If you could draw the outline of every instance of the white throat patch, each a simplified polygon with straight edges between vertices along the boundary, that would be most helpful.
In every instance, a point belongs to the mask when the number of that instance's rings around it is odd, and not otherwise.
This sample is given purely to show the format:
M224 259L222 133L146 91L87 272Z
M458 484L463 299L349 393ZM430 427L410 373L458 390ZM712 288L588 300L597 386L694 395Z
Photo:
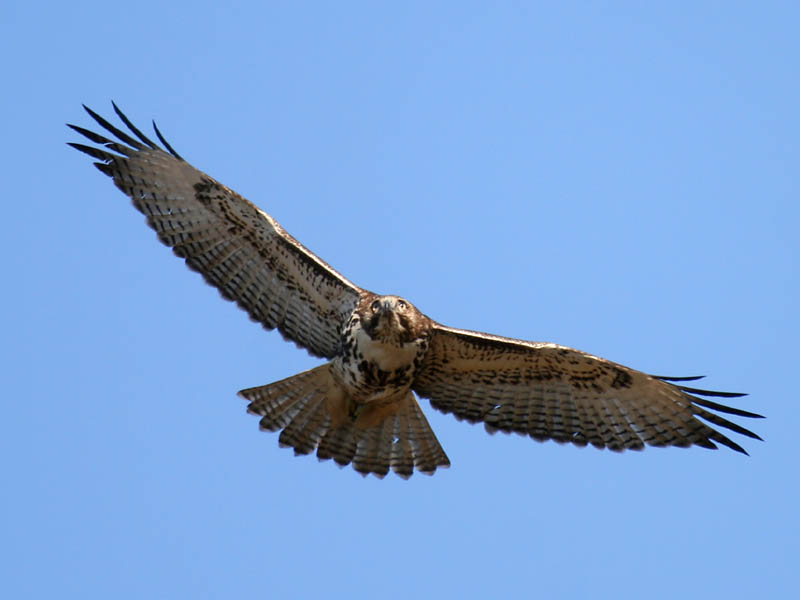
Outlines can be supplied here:
M352 332L359 352L363 355L363 359L375 363L381 370L390 371L412 364L419 349L420 341L414 341L403 344L388 344L371 338L364 330L360 322L354 325Z

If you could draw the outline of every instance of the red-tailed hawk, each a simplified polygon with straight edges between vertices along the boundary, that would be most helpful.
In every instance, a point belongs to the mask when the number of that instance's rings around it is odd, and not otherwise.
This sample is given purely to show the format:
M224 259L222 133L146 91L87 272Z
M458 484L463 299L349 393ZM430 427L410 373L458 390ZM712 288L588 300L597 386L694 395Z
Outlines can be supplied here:
M414 397L429 398L434 408L472 423L483 422L487 431L515 432L535 439L615 450L642 449L645 445L716 448L715 442L746 454L742 447L701 420L759 440L759 436L711 411L752 418L761 416L706 399L744 395L689 388L684 383L699 377L674 378L650 375L577 350L550 343L529 342L443 326L427 317L408 301L396 295L379 295L353 284L288 234L270 215L182 159L153 126L166 151L150 140L114 105L115 112L134 136L127 134L84 106L97 123L116 137L116 141L75 125L68 126L102 148L73 143L69 145L101 161L93 164L129 196L163 243L214 286L269 330L277 328L284 337L329 362L278 382L243 390L238 394L249 402L248 411L259 416L262 430L280 431L279 444L293 447L297 455L316 452L318 457L382 477L391 471L408 478L415 469L430 474L451 464Z

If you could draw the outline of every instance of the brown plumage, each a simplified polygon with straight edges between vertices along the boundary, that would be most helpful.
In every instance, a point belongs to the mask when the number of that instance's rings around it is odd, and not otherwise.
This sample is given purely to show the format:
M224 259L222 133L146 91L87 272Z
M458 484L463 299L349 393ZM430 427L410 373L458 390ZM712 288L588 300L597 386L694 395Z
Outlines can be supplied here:
M129 135L84 106L94 120L118 139L113 140L78 126L68 126L101 147L70 143L73 147L99 160L94 164L126 194L165 244L227 299L235 302L268 330L277 328L285 338L329 362L283 380L238 392L249 402L248 411L259 416L262 430L280 431L279 444L294 448L296 455L316 452L318 457L382 477L391 470L406 478L415 470L430 474L450 463L413 395L430 399L433 408L471 422L483 422L487 430L519 433L533 438L615 450L642 449L645 445L717 448L715 442L746 454L742 447L703 421L758 440L759 436L715 413L725 413L745 417L761 416L700 397L736 397L744 395L688 388L683 384L698 377L672 378L651 375L557 344L528 342L446 327L432 320L399 296L382 296L356 286L295 240L268 214L183 160L154 128L166 151L150 140L114 105L114 110L133 135Z

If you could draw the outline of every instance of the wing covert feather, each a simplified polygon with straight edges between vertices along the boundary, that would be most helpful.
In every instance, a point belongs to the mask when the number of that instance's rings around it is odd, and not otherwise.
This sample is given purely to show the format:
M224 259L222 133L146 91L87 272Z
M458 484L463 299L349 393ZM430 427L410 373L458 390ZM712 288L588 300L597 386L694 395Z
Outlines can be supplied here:
M419 396L429 398L433 408L471 422L484 422L487 431L517 432L541 441L546 439L615 450L641 449L646 445L716 448L714 441L746 454L743 448L698 418L755 439L761 439L748 430L702 408L706 407L747 417L761 416L698 398L696 394L733 397L742 395L686 388L583 352L555 344L529 342L447 327L435 323L428 351L412 388Z
M71 128L103 148L71 143L73 147L99 160L95 165L132 199L134 206L147 217L147 224L157 232L158 238L197 271L227 299L235 302L266 329L278 329L283 335L316 356L330 358L336 355L340 342L341 325L355 306L362 291L292 237L272 217L244 198L187 163L169 146L157 130L157 135L169 151L163 150L134 127L115 105L116 112L138 140L118 129L86 107L87 112L104 128L119 139L121 143L77 126Z

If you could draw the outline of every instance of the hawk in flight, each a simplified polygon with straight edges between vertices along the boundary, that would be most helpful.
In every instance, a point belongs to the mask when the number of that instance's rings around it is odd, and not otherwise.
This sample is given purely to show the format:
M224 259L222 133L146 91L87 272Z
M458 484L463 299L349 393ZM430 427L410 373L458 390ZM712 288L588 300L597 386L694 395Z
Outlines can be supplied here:
M416 470L428 474L451 464L414 396L429 399L433 408L473 423L483 422L488 432L515 432L532 438L614 450L642 449L645 445L716 448L715 442L746 454L744 449L710 424L759 440L756 434L716 413L755 418L759 415L715 402L712 397L732 398L743 395L687 387L686 382L700 377L678 378L650 375L580 351L552 343L530 342L449 327L432 320L401 296L376 294L352 283L287 233L275 219L244 198L186 162L153 126L163 149L147 137L114 105L115 112L131 133L121 130L85 106L87 113L116 140L75 125L68 126L97 145L69 144L99 161L93 164L129 197L161 240L227 299L236 302L253 320L329 362L274 383L242 390L238 394L249 402L248 412L260 416L260 429L280 432L279 444L293 447L296 454L316 453L320 459L334 459L340 466L351 464L358 473L385 476L390 470L407 479Z

